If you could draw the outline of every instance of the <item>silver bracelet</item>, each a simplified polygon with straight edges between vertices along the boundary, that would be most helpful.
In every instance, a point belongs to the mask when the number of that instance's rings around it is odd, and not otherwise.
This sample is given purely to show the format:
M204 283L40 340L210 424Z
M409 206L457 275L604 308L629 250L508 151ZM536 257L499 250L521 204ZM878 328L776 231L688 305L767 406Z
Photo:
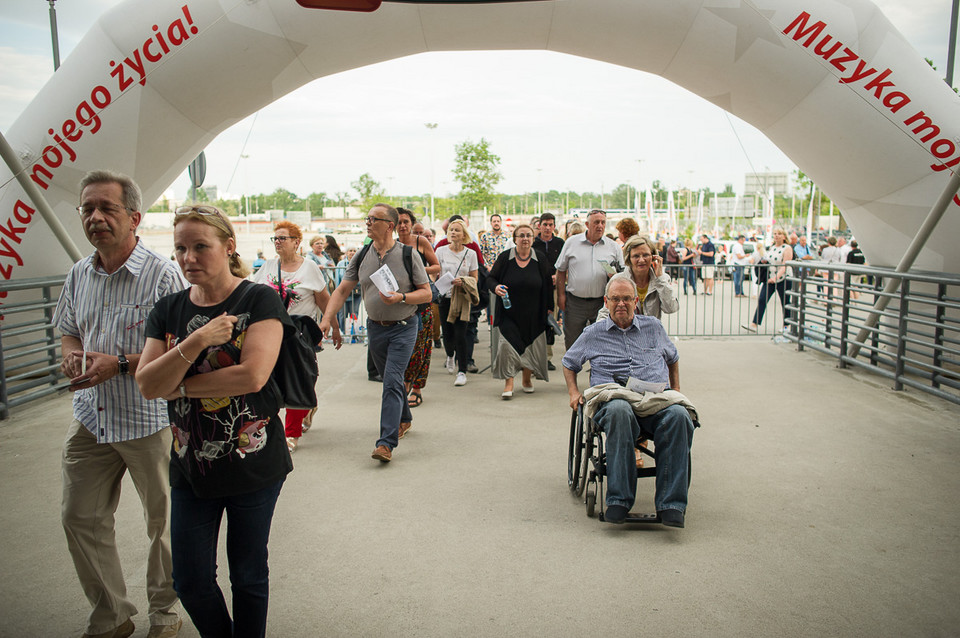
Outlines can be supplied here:
M189 364L190 364L194 363L186 357L183 353L180 347L180 343L176 344L176 348L178 352L184 361L185 361Z
M185 386L185 381L180 384L178 388L179 392L181 398L187 398L187 396Z

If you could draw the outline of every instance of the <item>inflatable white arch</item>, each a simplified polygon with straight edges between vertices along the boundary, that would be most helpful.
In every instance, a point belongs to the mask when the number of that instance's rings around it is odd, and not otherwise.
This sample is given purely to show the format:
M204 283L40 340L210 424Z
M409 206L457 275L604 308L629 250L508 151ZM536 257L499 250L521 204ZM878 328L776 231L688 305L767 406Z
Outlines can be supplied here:
M657 74L701 96L757 127L819 184L839 206L874 264L895 265L960 161L960 100L869 0L523 0L494 3L421 1L329 0L336 4L368 4L373 12L307 9L290 0L183 0L177 3L129 0L106 12L6 134L30 180L39 187L84 253L89 250L75 212L78 180L91 168L111 168L131 174L143 188L145 201L153 201L216 135L272 101L314 79L377 62L429 51L452 50L544 49L604 61ZM0 277L14 279L66 272L71 260L55 244L54 236L4 165L0 201ZM915 266L919 268L959 272L960 198L956 198Z

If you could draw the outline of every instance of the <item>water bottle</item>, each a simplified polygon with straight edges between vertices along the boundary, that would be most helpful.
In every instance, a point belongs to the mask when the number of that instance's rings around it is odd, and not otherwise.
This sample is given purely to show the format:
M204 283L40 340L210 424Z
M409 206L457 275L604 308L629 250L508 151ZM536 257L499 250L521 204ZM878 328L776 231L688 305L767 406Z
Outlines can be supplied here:
M505 292L505 293L502 299L504 309L510 309L512 305L508 292Z

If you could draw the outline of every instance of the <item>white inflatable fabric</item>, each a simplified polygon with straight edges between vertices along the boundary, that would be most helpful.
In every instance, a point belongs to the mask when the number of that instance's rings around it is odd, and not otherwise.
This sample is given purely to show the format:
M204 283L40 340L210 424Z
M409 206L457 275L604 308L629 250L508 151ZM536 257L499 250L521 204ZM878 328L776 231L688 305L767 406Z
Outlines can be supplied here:
M145 202L153 202L216 135L262 107L314 79L377 62L429 51L454 50L544 49L599 60L658 74L723 108L762 131L836 202L874 265L895 265L960 161L960 100L871 2L864 0L551 0L489 4L385 3L372 13L306 9L291 0L191 0L180 3L128 0L104 14L6 134L32 181L38 185L85 253L88 249L76 212L79 180L87 170L107 168L128 173L142 186ZM4 165L0 201L0 274L5 280L64 273L72 263ZM960 232L960 198L956 198L915 267L958 273L960 253L954 246Z

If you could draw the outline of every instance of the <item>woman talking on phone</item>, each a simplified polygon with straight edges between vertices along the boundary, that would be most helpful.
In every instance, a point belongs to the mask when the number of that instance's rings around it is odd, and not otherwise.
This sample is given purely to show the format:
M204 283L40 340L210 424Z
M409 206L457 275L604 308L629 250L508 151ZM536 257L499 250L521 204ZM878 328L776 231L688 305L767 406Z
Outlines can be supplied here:
M678 312L679 306L670 276L663 270L663 258L657 253L655 244L648 237L636 235L627 240L623 248L624 259L628 266L627 272L635 284L639 300L636 310L638 314L653 316L660 319L663 313L670 314ZM597 317L602 318L608 316L609 312L604 305Z

